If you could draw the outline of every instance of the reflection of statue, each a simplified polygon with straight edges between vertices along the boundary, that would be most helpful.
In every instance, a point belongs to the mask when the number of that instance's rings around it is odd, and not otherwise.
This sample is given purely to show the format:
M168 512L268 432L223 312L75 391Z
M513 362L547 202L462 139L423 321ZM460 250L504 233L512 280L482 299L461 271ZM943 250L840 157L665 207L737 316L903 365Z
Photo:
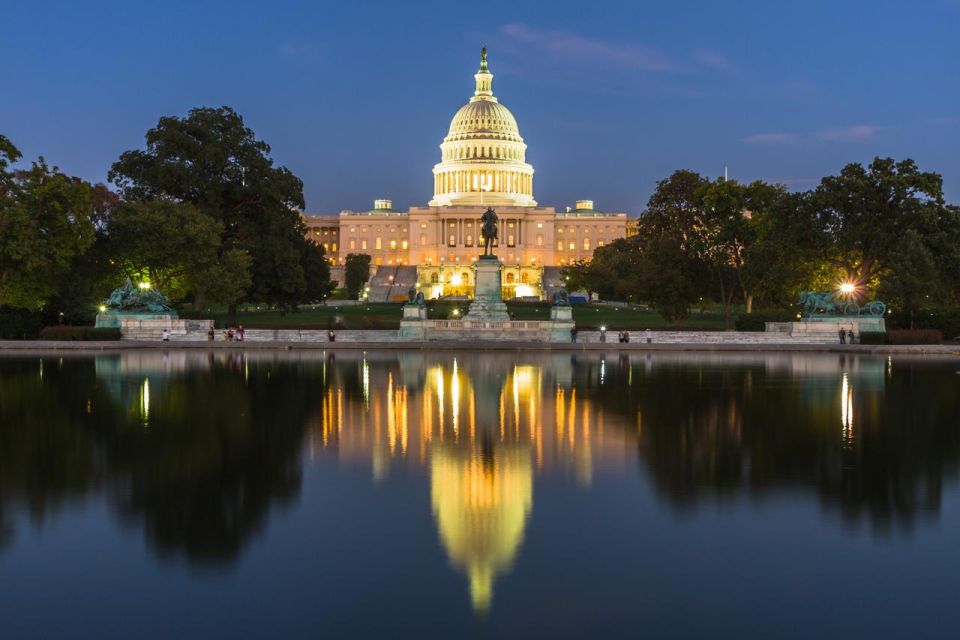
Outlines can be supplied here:
M160 292L149 288L141 289L134 286L129 276L123 285L112 292L106 302L109 311L114 312L163 314L172 312L173 310L168 299Z
M561 288L555 291L553 297L553 302L555 306L569 306L569 296L566 290Z
M481 229L481 234L484 241L484 251L483 256L493 256L492 249L493 243L498 237L498 217L494 209L488 208L486 212L481 216L480 220L482 224Z
M425 305L425 299L423 293L415 287L410 287L408 290L408 304L412 304L414 305L421 306Z

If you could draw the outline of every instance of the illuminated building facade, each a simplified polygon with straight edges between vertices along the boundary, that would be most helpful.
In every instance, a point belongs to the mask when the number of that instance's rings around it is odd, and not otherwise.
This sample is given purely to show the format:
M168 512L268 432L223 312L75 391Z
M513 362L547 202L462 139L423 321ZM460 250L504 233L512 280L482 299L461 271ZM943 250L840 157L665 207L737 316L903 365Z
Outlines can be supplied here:
M513 114L493 95L492 78L484 49L475 79L475 94L456 113L440 146L442 158L433 168L434 196L426 206L414 207L405 212L393 210L391 199L376 200L373 209L363 212L343 211L337 216L304 216L310 237L323 245L332 264L343 265L349 253L367 253L375 267L417 267L416 281L433 297L444 295L471 295L472 266L482 251L479 218L488 207L494 207L500 219L496 256L513 272L512 290L503 292L509 297L541 296L543 267L559 267L590 258L594 250L628 234L628 219L625 213L608 213L595 210L593 200L577 200L575 207L562 211L538 205L533 192L534 169L526 160L526 145ZM503 282L508 284L510 272L504 274Z

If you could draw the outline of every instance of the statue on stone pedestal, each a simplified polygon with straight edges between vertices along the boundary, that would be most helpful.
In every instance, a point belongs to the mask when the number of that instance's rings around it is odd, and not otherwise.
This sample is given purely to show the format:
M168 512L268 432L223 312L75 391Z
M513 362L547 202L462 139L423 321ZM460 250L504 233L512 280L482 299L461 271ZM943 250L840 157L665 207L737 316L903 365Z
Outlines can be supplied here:
M114 290L106 301L106 307L110 312L131 313L168 314L173 313L173 308L166 296L151 288L142 289L134 286L129 276L123 285Z
M408 304L419 306L425 306L425 299L424 294L415 287L410 287L408 290Z
M481 235L484 241L484 250L483 257L493 257L493 242L498 238L498 216L493 208L488 208L486 212L481 216L480 221L482 223L481 230Z
M562 288L555 291L553 297L553 302L555 306L570 306L569 297L569 293L564 289Z

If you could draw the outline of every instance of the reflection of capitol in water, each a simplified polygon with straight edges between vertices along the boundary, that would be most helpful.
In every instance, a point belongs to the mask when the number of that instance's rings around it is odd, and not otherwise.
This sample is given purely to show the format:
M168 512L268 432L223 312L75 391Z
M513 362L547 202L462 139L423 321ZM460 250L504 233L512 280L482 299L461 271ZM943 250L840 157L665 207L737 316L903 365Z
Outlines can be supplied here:
M336 448L342 460L370 461L375 479L385 478L394 466L429 472L432 509L440 539L453 566L468 576L471 601L476 611L485 611L490 605L496 576L508 571L521 545L528 518L532 512L534 476L543 470L567 472L583 485L591 481L596 457L603 456L605 468L620 468L631 453L623 446L625 433L621 425L608 430L605 423L609 418L622 425L622 416L607 416L600 405L578 397L571 384L570 355L556 357L550 366L517 364L512 356L495 356L479 359L438 358L415 354L385 363L357 359L355 374L329 385L311 431L310 452ZM337 372L355 370L337 355Z

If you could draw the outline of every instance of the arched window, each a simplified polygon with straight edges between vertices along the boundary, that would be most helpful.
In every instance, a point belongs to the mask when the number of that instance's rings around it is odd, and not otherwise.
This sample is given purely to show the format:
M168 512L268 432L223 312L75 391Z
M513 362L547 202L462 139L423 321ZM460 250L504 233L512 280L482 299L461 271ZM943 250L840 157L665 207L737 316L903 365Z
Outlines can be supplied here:
M529 282L529 276L527 272L523 272L522 274L521 272L520 282L524 284L525 284Z
M469 275L466 271L461 274L461 283L465 285L469 283Z
M507 274L506 279L506 283L509 284L514 284L515 280L515 276L512 272Z
M439 282L439 277L437 273L432 273L430 277L430 280L431 284L438 284Z

